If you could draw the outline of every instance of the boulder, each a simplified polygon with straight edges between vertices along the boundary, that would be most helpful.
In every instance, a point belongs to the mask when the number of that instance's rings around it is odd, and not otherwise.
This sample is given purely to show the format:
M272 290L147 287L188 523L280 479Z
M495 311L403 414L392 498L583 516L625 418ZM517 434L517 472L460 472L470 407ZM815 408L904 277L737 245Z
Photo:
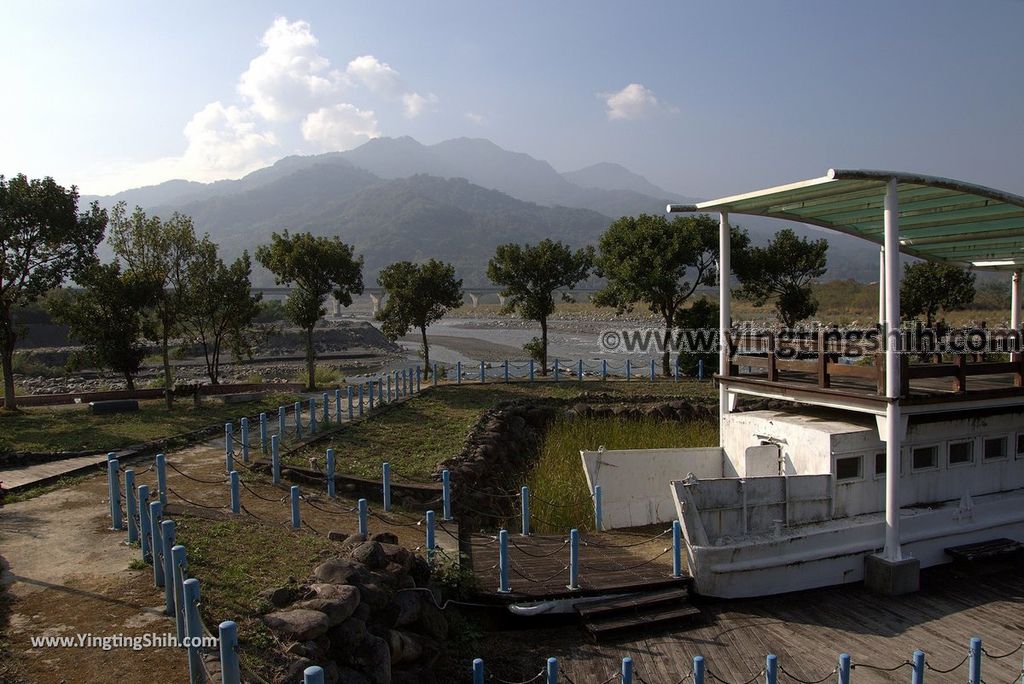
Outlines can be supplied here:
M396 630L389 630L387 637L390 650L391 664L395 665L413 663L421 659L424 653L424 644L417 635Z
M352 579L356 579L363 573L364 569L358 562L349 559L339 558L334 558L326 561L317 567L314 572L316 578L319 582L339 585L350 584Z
M448 631L448 623L442 610L437 607L433 602L430 597L420 594L421 606L419 619L415 625L416 630L428 636L438 640L443 640L447 637Z
M285 607L295 600L295 590L293 587L283 586L282 587L272 588L260 592L259 596L268 602L273 606L277 608L281 608Z
M346 533L332 530L328 532L328 539L332 541L344 542L348 539L350 535Z
M372 684L391 684L391 656L388 642L378 636L368 635L362 645L361 651L362 655L361 660L363 665L362 669Z
M370 540L382 543L383 544L398 544L398 536L390 532L381 532L371 535Z
M419 618L421 610L421 600L417 592L398 592L393 600L398 609L398 615L395 622L396 626L402 627L414 624Z
M327 615L317 610L303 609L291 609L269 613L263 619L269 628L281 637L290 641L305 641L314 639L326 633L330 625Z
M384 568L388 562L385 556L382 546L379 542L371 541L367 541L354 548L351 553L351 558L359 563L361 563L372 570L378 570Z
M329 629L327 633L330 643L329 653L333 659L348 662L357 654L359 647L368 635L365 621L356 617L352 617L342 623Z
M319 611L328 617L328 626L334 626L340 624L351 616L359 604L360 600L359 592L354 586L342 585L347 587L352 591L348 594L334 598L317 598L296 603L292 608Z

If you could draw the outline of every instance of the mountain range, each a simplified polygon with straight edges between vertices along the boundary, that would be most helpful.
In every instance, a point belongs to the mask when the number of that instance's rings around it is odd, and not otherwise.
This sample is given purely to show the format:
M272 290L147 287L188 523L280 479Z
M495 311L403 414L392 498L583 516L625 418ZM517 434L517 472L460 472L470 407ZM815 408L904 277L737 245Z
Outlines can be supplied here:
M667 202L690 202L694 199L662 189L618 164L602 163L561 174L548 163L525 154L506 150L486 139L459 138L426 146L408 137L374 139L352 150L308 156L290 156L239 179L205 183L177 180L100 197L83 197L109 207L120 200L163 217L176 210L191 216L199 233L208 233L228 259L269 240L271 232L284 229L339 236L365 257L364 282L372 284L380 268L396 260L437 258L453 263L467 285L486 284L486 264L497 245L507 242L536 242L548 236L576 247L595 242L617 216L663 212ZM878 249L861 240L830 233L830 277L874 280ZM780 225L753 216L743 222L755 243L765 244ZM272 284L272 276L256 266L253 280L260 285ZM794 226L798 233L816 238L826 233L810 227Z

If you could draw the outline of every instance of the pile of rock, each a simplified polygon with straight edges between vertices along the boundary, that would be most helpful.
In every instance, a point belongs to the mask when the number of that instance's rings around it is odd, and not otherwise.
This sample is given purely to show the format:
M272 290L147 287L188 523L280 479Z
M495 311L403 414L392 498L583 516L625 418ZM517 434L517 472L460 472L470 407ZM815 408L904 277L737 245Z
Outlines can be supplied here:
M684 422L717 418L717 411L711 406L704 404L695 404L682 400L671 400L667 401L663 399L658 401L621 403L604 403L592 401L582 401L574 404L565 412L568 417L595 418L620 418L626 420L654 419L659 420Z
M327 681L348 684L426 684L434 682L431 666L443 652L448 630L447 620L426 588L430 577L430 568L424 559L396 543L395 536L385 532L365 541L355 539L345 544L342 554L317 566L311 581L295 587L288 586L267 590L264 594L269 606L263 617L264 622L285 647L287 664L276 681L285 682L301 681L303 669L311 665L319 665L325 669Z

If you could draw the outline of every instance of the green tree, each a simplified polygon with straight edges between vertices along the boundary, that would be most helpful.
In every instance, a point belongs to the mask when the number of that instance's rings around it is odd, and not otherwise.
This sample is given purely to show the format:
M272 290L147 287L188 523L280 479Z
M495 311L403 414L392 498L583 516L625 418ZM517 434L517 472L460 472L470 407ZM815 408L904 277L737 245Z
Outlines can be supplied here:
M281 234L273 233L270 245L259 245L255 259L275 275L277 285L292 285L285 308L286 318L306 332L306 359L309 391L315 390L315 351L313 343L313 331L316 324L325 313L324 302L331 293L346 308L352 303L352 295L363 293L362 268L364 259L355 257L353 247L344 243L337 237L315 237L309 233L290 235L286 230Z
M717 336L712 336L711 331L717 331L719 324L719 308L716 302L708 298L701 298L693 301L689 307L680 308L676 313L675 325L679 332L678 353L677 362L682 373L688 375L697 375L700 360L704 361L705 372L709 375L719 367L719 354L712 346L717 343Z
M798 237L792 229L786 228L777 232L766 247L752 247L734 269L741 284L738 297L749 300L756 306L762 306L773 298L777 317L784 326L791 328L799 321L814 315L819 307L812 290L813 281L826 273L828 242L825 238L812 241Z
M212 384L219 384L219 370L223 348L229 347L236 359L250 354L254 343L254 321L261 311L261 294L253 292L250 281L251 261L247 250L229 266L218 256L217 245L205 238L198 243L195 257L188 263L184 312L181 320L183 329L192 335L202 347L208 376Z
M948 311L963 308L973 301L976 293L975 286L975 274L954 265L927 261L905 265L900 287L901 314L904 319L912 319L922 315L926 317L927 326L932 327L935 316L940 309Z
M538 321L541 327L540 354L542 374L546 374L547 360L547 319L555 309L554 292L561 288L570 288L588 277L593 265L594 251L591 246L575 251L563 243L546 239L534 246L528 245L506 244L498 246L494 257L489 260L487 271L488 278L494 283L502 287L501 295L507 299L501 310L506 313L517 312L526 319Z
M95 262L95 252L107 224L107 214L94 202L87 212L78 213L79 196L76 188L65 189L49 177L29 180L23 173L8 180L0 174L0 361L4 382L4 407L10 410L17 409L13 375L13 354L19 335L13 316L16 309L37 301L45 292L59 285L67 278L74 278Z
M430 372L429 350L426 329L432 323L442 318L449 309L461 306L463 297L462 279L455 279L455 266L432 259L422 265L403 260L392 264L380 270L377 282L385 291L387 296L383 307L375 317L382 322L382 333L392 341L406 335L413 326L421 332L422 350L426 372Z
M676 216L670 221L662 215L642 214L636 217L623 217L613 223L600 238L597 274L607 278L607 284L594 298L598 306L614 306L620 314L630 310L640 302L661 318L664 328L663 337L662 370L665 377L672 374L670 359L672 330L677 312L699 287L714 285L719 247L719 222L708 215ZM744 230L733 227L731 234L731 252L738 263L750 240Z
M137 278L161 283L154 309L156 322L150 337L160 344L162 355L166 406L170 410L173 400L173 381L170 364L169 341L179 330L180 318L185 306L187 272L190 263L195 257L198 244L191 218L175 212L166 222L155 216L148 216L140 207L128 216L126 204L120 201L113 209L110 216L110 242L114 252L126 265L126 270Z
M135 389L134 376L138 374L146 353L146 347L143 343L145 311L159 298L161 283L122 271L118 262L104 265L95 265L86 270L77 280L83 289L77 292L62 290L49 299L48 308L54 320L69 327L71 336L84 344L92 361L102 368L108 368L123 375L129 390Z

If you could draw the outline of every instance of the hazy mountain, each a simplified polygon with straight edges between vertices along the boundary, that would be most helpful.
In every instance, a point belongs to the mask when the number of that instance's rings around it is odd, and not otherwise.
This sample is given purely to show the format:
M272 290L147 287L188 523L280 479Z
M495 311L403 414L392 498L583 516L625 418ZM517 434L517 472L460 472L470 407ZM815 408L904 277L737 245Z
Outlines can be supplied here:
M653 184L641 175L632 172L619 164L602 162L575 171L562 173L563 178L580 187L609 191L618 191L625 190L651 197L664 198L677 202L692 201L692 198L687 198L665 190Z

